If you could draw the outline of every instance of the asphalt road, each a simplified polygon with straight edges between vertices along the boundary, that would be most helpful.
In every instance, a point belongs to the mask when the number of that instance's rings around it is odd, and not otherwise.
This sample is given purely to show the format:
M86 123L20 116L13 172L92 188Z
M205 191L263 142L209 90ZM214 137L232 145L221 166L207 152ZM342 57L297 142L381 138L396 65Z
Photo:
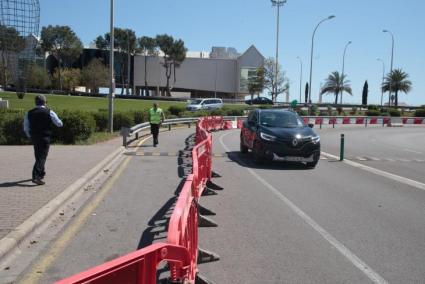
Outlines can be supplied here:
M199 228L200 247L220 254L220 261L200 265L200 273L218 284L241 283L425 283L425 191L331 159L321 160L315 170L307 170L301 165L274 164L259 166L253 163L250 154L239 154L239 130L214 133L214 170L223 177L213 179L215 183L225 188L218 195L203 197L200 203L218 214L211 218L220 225L216 228ZM40 283L49 283L154 242L166 240L166 224L189 161L182 156L194 129L185 129L161 134L159 148L153 148L148 144L136 150L139 154L130 156L125 167L99 204L88 203L86 207L93 207L88 217L76 230L64 229L62 235L71 235L60 249L47 248L32 266L21 275L23 280L34 275L40 279ZM402 150L425 152L409 140L423 141L425 128L381 129L344 129L347 138L346 155L358 162L423 182L425 164L412 158L420 159L419 154ZM323 151L335 154L339 153L338 139L341 129L320 130ZM143 152L172 152L178 156L142 156ZM385 158L413 160L409 162L378 160ZM396 149L381 145L380 141L401 147ZM357 157L374 157L376 160L355 160ZM411 174L414 165L421 167Z

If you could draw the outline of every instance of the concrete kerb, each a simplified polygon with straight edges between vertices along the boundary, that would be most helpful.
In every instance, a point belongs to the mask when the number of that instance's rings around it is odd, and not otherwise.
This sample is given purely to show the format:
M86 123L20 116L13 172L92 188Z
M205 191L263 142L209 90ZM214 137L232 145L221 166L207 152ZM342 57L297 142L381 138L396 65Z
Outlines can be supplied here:
M124 147L120 146L119 148L109 155L89 171L82 177L81 177L36 212L6 236L0 240L0 261L7 257L12 251L20 245L22 241L51 216L53 212L57 211L61 205L62 205L74 195L86 184L100 172L108 164L125 151Z

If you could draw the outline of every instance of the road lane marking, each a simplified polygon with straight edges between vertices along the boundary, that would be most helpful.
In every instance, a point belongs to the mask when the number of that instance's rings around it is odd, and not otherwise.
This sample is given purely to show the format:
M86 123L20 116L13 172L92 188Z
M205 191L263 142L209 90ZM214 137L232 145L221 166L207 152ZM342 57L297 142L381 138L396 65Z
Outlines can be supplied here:
M261 177L253 170L249 168L243 167L253 176L275 195L302 219L309 225L318 233L329 243L335 248L345 257L356 267L366 275L369 279L375 283L379 283L381 284L388 283L385 279L376 272L334 237L297 206L278 190L266 181ZM220 136L219 140L224 149L228 152L230 152L230 150L225 144L223 140L224 137L232 133L233 132L229 132ZM238 159L241 164L245 163L239 159Z
M42 257L32 266L30 271L24 275L22 279L17 282L20 284L35 284L39 283L47 270L54 262L58 256L62 253L69 243L78 233L82 227L95 210L110 191L115 183L127 167L132 156L127 156L110 179L106 183L94 198L94 199L87 204L78 215ZM137 144L136 149L142 145L147 140L152 136L148 136Z
M375 161L380 161L380 159L375 157L368 157L370 160Z
M400 176L384 171L368 166L349 160L344 160L343 162L351 166L370 172L377 175L382 176L387 178L398 182L404 184L423 190L425 190L425 184L411 179ZM339 160L339 157L325 152L320 153L330 158Z
M414 153L419 154L424 154L421 152L409 149L405 148L407 149L403 149L403 151Z
M363 161L367 161L367 159L362 157L356 157L357 160Z

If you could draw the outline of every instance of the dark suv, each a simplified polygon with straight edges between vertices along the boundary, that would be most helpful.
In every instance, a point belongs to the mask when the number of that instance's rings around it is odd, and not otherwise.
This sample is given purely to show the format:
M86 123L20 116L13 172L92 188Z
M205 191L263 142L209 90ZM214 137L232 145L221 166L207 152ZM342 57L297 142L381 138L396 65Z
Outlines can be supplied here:
M307 167L314 168L317 164L320 158L320 137L313 131L312 126L306 125L300 117L295 113L290 111L266 109L266 110L257 109L250 112L248 118L243 124L240 137L240 152L246 153L251 149L256 162L270 161L301 162L306 163Z

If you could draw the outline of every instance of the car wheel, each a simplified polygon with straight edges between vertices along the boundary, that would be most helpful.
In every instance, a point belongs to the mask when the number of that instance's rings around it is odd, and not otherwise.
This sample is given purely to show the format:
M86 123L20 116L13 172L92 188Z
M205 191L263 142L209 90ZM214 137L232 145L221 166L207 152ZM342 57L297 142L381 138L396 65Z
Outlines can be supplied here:
M248 147L245 146L242 142L241 140L240 145L240 151L242 154L246 154L248 151Z
M314 157L313 162L310 162L306 163L306 167L309 168L315 168L318 163L320 158L320 154L315 154Z

